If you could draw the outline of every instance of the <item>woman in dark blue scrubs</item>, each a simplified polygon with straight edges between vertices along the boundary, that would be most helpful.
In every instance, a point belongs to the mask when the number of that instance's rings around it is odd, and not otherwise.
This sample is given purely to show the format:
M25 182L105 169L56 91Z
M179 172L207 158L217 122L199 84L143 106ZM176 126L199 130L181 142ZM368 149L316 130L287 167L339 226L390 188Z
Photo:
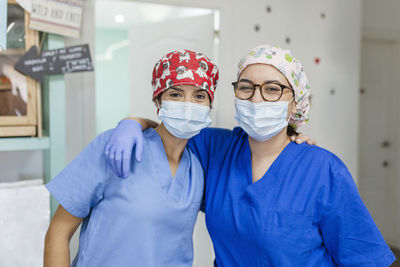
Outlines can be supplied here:
M205 191L204 210L206 214L206 222L215 250L215 266L369 266L389 266L395 259L362 201L350 173L341 160L332 153L322 148L305 144L297 145L291 141L291 135L295 135L295 128L305 123L308 119L310 90L306 76L299 61L293 57L289 51L266 45L255 48L239 62L238 79L234 84L236 113L235 117L239 124L233 131L223 129L207 128L189 140L188 146L198 157L205 172ZM125 151L131 149L133 141L138 137L130 136L126 142L110 141L109 146L118 148ZM128 121L135 128L136 122ZM121 134L116 128L115 135Z

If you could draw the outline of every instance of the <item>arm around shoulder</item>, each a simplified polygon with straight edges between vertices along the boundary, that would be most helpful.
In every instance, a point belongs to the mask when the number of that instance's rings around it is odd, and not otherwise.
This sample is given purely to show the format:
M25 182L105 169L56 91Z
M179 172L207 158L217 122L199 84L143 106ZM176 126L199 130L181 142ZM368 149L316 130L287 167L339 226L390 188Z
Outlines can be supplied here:
M155 128L160 125L156 122L152 120L144 118L136 117L128 117L122 120L132 120L136 121L142 126L142 130L145 130L149 128Z

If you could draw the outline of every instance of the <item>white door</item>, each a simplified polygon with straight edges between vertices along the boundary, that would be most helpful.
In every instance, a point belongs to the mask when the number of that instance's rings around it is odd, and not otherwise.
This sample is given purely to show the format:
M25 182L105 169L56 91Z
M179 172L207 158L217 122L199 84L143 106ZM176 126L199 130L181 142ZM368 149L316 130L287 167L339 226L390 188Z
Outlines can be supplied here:
M179 19L160 23L133 27L130 33L131 55L131 80L132 88L131 93L132 99L131 114L135 116L139 116L152 119L157 121L156 109L151 99L152 93L151 83L152 71L155 64L163 55L173 50L188 49L200 52L214 60L214 42L213 38L214 26L214 18L213 14L199 16ZM198 218L194 234L194 267L212 266L214 258L213 248L205 224L205 215L200 211Z
M400 189L398 166L399 165L398 124L400 114L398 110L399 99L398 88L399 73L398 69L398 46L394 42L379 40L362 40L361 69L360 112L359 175L359 187L361 196L379 228L388 242L400 244L399 237L399 217L398 196Z
M133 27L130 33L131 53L131 68L132 74L131 78L132 84L132 104L131 113L136 116L138 115L157 120L155 107L151 100L152 91L150 82L153 68L156 62L161 59L163 55L173 50L188 49L196 51L204 54L214 60L214 43L213 36L214 18L213 14L210 14L193 17L181 18L174 20Z

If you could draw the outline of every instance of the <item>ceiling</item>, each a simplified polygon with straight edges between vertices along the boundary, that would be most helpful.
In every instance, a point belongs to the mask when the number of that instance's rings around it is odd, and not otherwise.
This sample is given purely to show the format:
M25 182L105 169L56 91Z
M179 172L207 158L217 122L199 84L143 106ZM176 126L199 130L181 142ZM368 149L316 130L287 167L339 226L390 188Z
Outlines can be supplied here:
M96 27L105 28L127 29L133 26L170 20L178 19L186 17L200 16L212 13L214 10L207 9L173 6L140 2L133 1L109 0L97 0L95 9L96 19ZM121 23L117 23L115 18L118 14L121 19L121 14L125 20Z

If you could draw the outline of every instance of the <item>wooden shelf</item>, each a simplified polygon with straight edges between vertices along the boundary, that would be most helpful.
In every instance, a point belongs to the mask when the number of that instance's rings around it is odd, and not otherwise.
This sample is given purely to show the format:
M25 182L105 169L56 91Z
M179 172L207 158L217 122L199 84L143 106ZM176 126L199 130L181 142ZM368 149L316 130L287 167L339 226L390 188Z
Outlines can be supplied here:
M50 148L50 141L49 137L38 138L32 137L14 137L12 138L0 138L0 151L13 151L34 150L46 150Z
M0 51L0 55L6 55L17 56L21 56L25 54L25 50L23 49L13 49L12 48L5 50L6 51L2 50Z
M0 151L26 151L43 150L44 176L46 183L58 174L65 166L66 161L65 157L66 153L66 131L65 112L66 108L65 97L65 84L63 75L55 75L46 78L43 84L43 118L45 122L44 126L46 131L49 135L41 138L35 137L0 137ZM46 50L56 49L64 47L64 39L61 35L48 34L44 44ZM51 197L51 214L53 215L59 204L54 197ZM2 116L2 122L8 118L8 116ZM9 3L14 1L8 0Z

